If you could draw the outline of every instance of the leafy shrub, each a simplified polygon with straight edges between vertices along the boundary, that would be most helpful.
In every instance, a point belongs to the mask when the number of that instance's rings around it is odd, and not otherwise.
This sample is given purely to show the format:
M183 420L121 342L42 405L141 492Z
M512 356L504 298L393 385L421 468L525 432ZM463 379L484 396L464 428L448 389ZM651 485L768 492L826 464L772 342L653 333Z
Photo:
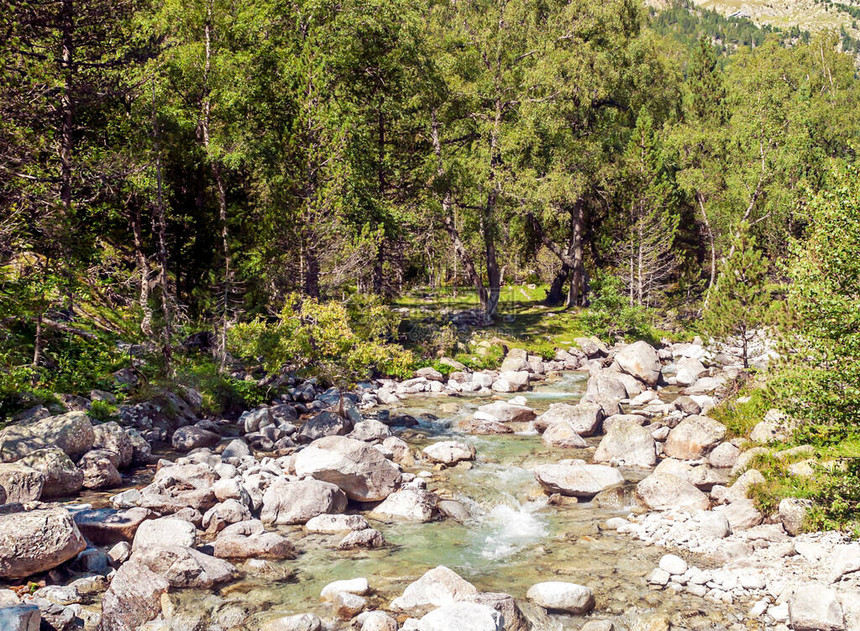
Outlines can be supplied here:
M92 402L91 407L88 413L91 418L99 422L105 422L115 420L119 411L116 406L106 401L97 400Z
M325 302L291 294L276 322L267 322L260 319L233 327L230 332L228 344L231 352L240 357L252 357L272 373L285 369L292 370L305 377L317 377L328 383L347 384L370 377L374 372L401 377L410 375L413 363L412 354L390 340L395 338L398 319L380 305L367 307L351 318L345 305L334 301Z
M811 497L815 502L815 508L810 512L808 519L812 528L819 529L844 529L848 527L858 528L858 516L860 516L860 458L845 458L830 470L821 472L820 487Z
M645 340L653 344L659 341L652 325L652 317L646 308L630 304L629 298L623 294L622 280L605 272L599 272L595 275L590 307L580 315L582 328L588 333L610 342L618 338Z

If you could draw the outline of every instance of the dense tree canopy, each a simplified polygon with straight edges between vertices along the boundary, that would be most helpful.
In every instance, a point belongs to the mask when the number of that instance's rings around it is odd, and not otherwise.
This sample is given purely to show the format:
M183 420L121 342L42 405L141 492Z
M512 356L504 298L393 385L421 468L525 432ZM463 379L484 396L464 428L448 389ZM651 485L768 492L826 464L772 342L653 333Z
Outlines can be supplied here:
M222 364L231 328L259 317L275 321L293 292L316 299L366 292L389 297L416 283L474 286L486 322L499 315L500 288L512 278L547 283L548 303L587 306L598 277L618 288L630 306L671 307L684 303L697 314L718 288L719 269L729 269L741 225L769 264L789 255L788 242L802 236L832 163L854 163L860 132L860 94L854 61L834 36L776 32L679 3L664 12L647 11L633 0L306 1L252 0L238 4L212 0L56 0L13 3L0 17L0 318L4 324L3 363L10 370L29 366L35 374L47 366L45 343L57 331L87 341L93 328L158 339L168 362L182 322L201 322L216 331ZM765 265L772 281L786 280L780 267Z

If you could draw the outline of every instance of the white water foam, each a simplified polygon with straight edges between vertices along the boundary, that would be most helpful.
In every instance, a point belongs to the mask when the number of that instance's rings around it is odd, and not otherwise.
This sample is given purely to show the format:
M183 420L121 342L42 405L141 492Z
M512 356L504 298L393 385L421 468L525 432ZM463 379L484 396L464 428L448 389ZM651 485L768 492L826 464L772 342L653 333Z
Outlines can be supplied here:
M497 505L480 519L480 525L476 533L481 557L495 561L507 558L533 543L547 536L548 530L545 518L537 512L546 506L546 501L541 502L529 502L523 505L513 506L506 504Z

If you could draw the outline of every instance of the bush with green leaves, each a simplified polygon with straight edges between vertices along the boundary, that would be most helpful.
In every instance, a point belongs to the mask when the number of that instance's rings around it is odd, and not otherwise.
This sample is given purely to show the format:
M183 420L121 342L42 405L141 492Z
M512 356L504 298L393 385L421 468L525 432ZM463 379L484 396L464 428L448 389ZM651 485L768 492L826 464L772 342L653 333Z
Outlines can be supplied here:
M784 327L786 360L773 386L781 407L795 419L805 425L831 427L860 425L860 170L855 166L846 166L832 173L829 185L813 196L809 206L808 224L803 238L790 241L790 257L785 269L789 282L787 297L790 317Z
M652 318L647 308L633 304L623 290L623 282L618 277L599 271L594 275L590 307L579 316L583 330L604 340L611 342L618 338L644 340L654 343L658 342L657 335L652 324Z
M715 338L735 338L740 341L742 361L745 367L749 367L749 344L758 335L760 328L767 323L770 301L770 296L766 288L767 263L761 250L757 249L755 240L748 223L742 222L737 229L728 256L722 264L719 278L707 298L707 306L703 314L705 330Z
M270 322L258 318L251 322L235 326L230 330L229 347L234 355L255 360L272 374L286 369L305 377L316 377L330 384L348 385L370 377L375 373L401 377L409 376L412 372L413 358L411 353L390 340L396 337L398 321L386 306L369 303L352 317L344 304L334 301L325 302L316 299L292 295L287 298L284 308L276 321Z

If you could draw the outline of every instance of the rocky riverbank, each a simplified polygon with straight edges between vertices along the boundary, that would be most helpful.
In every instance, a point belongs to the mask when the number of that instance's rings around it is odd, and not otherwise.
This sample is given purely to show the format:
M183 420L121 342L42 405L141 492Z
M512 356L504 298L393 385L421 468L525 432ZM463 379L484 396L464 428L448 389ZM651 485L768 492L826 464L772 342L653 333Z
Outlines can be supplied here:
M749 470L750 442L726 439L726 427L705 415L723 396L723 386L740 372L727 357L698 343L653 348L644 342L608 348L596 339L583 339L548 361L512 348L499 371L469 372L459 365L447 376L425 367L410 381L363 383L354 394L318 390L312 382L295 382L287 397L230 421L198 419L199 402L192 391L169 404L147 403L122 408L121 423L94 424L83 410L51 417L36 409L26 422L0 430L1 483L7 502L0 509L0 574L13 589L1 591L0 628L29 629L40 621L46 628L135 629L446 629L580 629L703 627L692 609L713 610L723 628L786 624L795 629L856 629L860 547L834 534L797 536L805 506L786 501L776 516L761 515L745 494L758 472ZM614 603L601 576L582 581L556 580L577 572L554 566L510 594L482 589L444 565L400 570L416 581L357 575L369 562L397 561L404 547L387 539L392 526L444 531L449 525L474 529L480 508L459 480L485 473L486 451L508 435L528 443L529 450L507 469L531 470L538 486L506 490L515 502L532 501L517 513L539 537L547 528L533 514L557 515L562 546L634 537L650 550L651 565L630 571L620 603ZM319 549L335 555L356 573L319 590L322 606L287 614L260 582L302 591L295 574ZM539 405L532 396L571 369L587 378L582 396L562 396ZM689 623L654 613L655 596L691 609ZM91 505L51 501L119 486L130 487ZM774 414L752 433L764 444L785 429ZM572 535L568 525L589 509L600 519ZM121 472L142 471L153 471L146 484L130 485ZM527 554L510 535L499 548L503 555ZM422 400L434 413L410 414L407 410L411 400ZM541 569L541 548L535 543L525 564ZM187 596L209 594L218 602L196 608ZM504 486L503 469L495 468L484 484ZM183 456L166 459L151 455L166 445ZM668 547L690 559L662 555L655 546Z

